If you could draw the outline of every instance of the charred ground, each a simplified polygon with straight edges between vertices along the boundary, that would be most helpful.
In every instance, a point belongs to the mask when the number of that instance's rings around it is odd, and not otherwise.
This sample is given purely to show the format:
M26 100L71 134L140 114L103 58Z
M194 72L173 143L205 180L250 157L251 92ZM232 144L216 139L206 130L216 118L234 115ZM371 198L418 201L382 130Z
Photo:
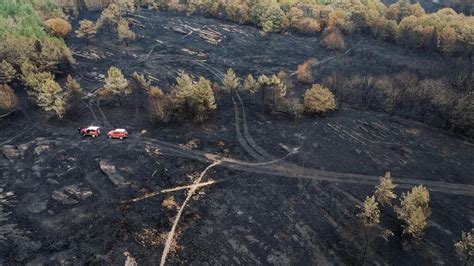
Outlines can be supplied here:
M398 194L415 184L421 183L432 189L430 206L433 212L423 241L416 243L401 235L401 229L393 212L383 208L383 225L395 232L395 237L387 242L378 238L370 244L368 260L375 264L458 264L452 244L462 232L472 227L474 217L472 172L474 157L472 140L449 134L416 122L371 111L357 110L342 104L338 111L326 117L304 117L296 121L288 117L262 113L250 95L241 95L242 102L223 93L218 98L218 109L208 122L198 125L189 122L162 124L152 123L147 114L147 98L143 92L136 92L120 106L112 101L99 100L94 96L84 99L80 109L69 112L61 122L42 113L28 101L23 100L21 110L1 121L0 244L2 263L59 264L63 263L120 264L125 260L123 252L128 251L142 264L153 264L161 258L162 246L141 245L138 236L145 228L167 233L177 210L164 208L161 204L168 194L134 203L121 203L146 192L190 184L189 176L201 172L209 163L209 154L227 157L227 161L213 170L208 177L221 182L203 190L189 205L179 226L178 251L171 256L169 262L175 264L357 264L362 252L363 236L356 224L355 206L372 191L379 175L390 170L396 179ZM318 37L272 35L263 38L255 28L200 17L142 11L135 18L142 26L133 28L142 38L128 47L117 41L112 33L103 32L87 46L84 41L72 38L67 41L78 61L72 70L87 91L92 92L102 86L101 75L111 66L118 66L129 78L135 70L152 76L154 84L166 89L172 84L179 70L207 77L218 83L227 68L233 67L238 74L271 74L282 70L292 73L297 65L314 56L324 62L315 71L316 80L334 72L383 74L406 69L426 78L442 76L450 67L442 56L425 54L366 39L347 39L351 53L331 52L319 46ZM128 140L81 139L75 128L91 124L106 128L126 127L131 134ZM223 38L218 45L206 42L193 28L215 31ZM306 88L297 84L291 93L300 96ZM185 192L173 193L178 203L184 200ZM185 145L193 139L197 146L191 150ZM189 29L185 34L176 31L176 27ZM160 156L149 152L159 150Z

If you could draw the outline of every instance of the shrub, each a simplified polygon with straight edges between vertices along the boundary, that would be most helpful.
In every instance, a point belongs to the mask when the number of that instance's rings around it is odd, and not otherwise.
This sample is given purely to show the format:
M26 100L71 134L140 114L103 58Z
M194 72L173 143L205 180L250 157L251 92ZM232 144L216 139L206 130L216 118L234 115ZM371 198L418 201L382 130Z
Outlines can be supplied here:
M397 186L395 185L394 185L389 171L384 176L380 178L380 183L376 186L376 190L374 194L374 195L379 203L383 205L386 204L391 205L391 201L396 198L396 194L392 190Z
M66 81L65 87L68 91L73 92L77 92L81 90L81 87L79 83L70 75L68 75Z
M465 260L464 265L468 265L470 258L474 256L474 228L472 228L470 232L462 232L462 235L461 240L455 243L455 248L458 253L465 256Z
M150 86L150 82L146 80L145 76L144 75L137 72L134 72L132 76L133 80L138 84L139 88L146 90L148 90Z
M71 24L67 21L61 18L53 18L45 21L45 23L50 32L56 36L63 38L64 38L71 32L72 28Z
M166 122L170 119L171 103L171 102L168 96L164 94L160 88L156 87L151 87L149 91L149 108L152 118L157 119L155 120Z
M344 39L340 31L336 28L329 28L324 31L323 35L323 39L321 40L321 44L328 49L333 50L344 50L346 46L345 43Z
M304 95L304 104L306 112L315 114L319 114L334 110L336 109L336 102L334 96L331 91L327 88L319 84L314 84L312 88L306 91Z
M196 121L201 122L205 120L210 112L216 109L214 94L211 86L211 82L203 77L200 77L199 80L194 80L188 73L181 72L176 80L176 85L173 87L171 95L171 101L174 109L179 113L183 113Z
M458 100L453 109L449 115L450 117L449 121L453 126L456 129L469 135L474 134L474 95L467 94L459 99Z
M95 22L93 22L89 20L83 20L78 23L80 23L80 27L76 32L76 36L79 38L85 38L86 40L86 45L90 44L89 43L89 40L95 37L97 33L97 29L94 23Z
M284 112L288 113L296 120L300 118L302 113L304 112L304 106L298 98L284 98L280 104L280 107L284 109Z
M13 110L17 106L18 100L13 90L6 84L0 84L0 110L5 110L9 112Z
M312 74L312 66L317 63L316 59L311 59L302 64L298 65L297 70L297 77L300 82L307 83L307 84L315 82Z
M401 206L396 208L395 209L398 217L403 223L403 233L410 235L418 239L420 239L427 224L427 220L430 214L430 211L428 206L429 202L429 193L427 189L421 185L419 186L413 187L411 191L406 193L407 194L403 193L401 199Z

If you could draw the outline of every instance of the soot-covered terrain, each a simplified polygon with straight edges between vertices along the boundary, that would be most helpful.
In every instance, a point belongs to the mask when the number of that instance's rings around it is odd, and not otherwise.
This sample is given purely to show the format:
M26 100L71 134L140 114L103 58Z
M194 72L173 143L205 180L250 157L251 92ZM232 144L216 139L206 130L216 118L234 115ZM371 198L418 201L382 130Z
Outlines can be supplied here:
M452 135L416 122L375 112L356 110L341 104L338 111L326 117L304 117L298 120L266 113L251 103L251 95L219 95L218 109L207 123L152 123L147 113L147 96L138 90L121 105L98 98L93 92L103 85L102 76L110 66L117 66L129 77L136 71L148 74L155 85L166 88L172 85L178 71L182 70L220 82L226 69L232 67L240 74L271 74L282 70L292 74L297 65L312 57L319 58L316 77L341 71L362 71L385 74L397 67L415 71L421 75L434 75L443 69L443 59L364 39L348 39L349 53L327 51L319 46L318 37L274 35L262 37L257 29L205 18L141 10L135 18L140 39L126 47L105 31L87 47L85 42L71 37L68 42L78 62L71 71L90 94L84 99L80 109L69 112L61 122L49 117L28 101L21 102L21 110L0 121L0 265L29 264L33 265L86 264L114 265L123 264L128 251L141 265L157 265L163 250L163 238L170 230L177 211L187 195L184 189L134 201L129 200L157 191L190 185L206 167L218 159L220 163L209 170L200 182L216 182L199 190L189 201L177 228L177 239L168 258L170 264L295 264L360 264L365 236L356 221L357 204L373 191L379 176L391 170L399 194L418 184L424 184L430 191L432 213L423 240L415 241L401 234L402 228L390 208L382 208L382 225L393 231L395 235L387 241L378 237L369 243L366 264L459 264L452 244L474 224L474 185L472 179L474 168L474 145L471 140ZM76 128L95 124L106 129L126 127L131 136L124 140L81 138ZM292 94L300 96L307 87L296 86Z

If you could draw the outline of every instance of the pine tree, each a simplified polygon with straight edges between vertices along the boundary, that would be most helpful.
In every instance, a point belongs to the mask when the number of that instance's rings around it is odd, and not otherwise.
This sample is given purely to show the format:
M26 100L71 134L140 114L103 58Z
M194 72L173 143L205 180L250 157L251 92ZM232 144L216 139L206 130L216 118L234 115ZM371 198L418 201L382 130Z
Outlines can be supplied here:
M402 194L400 207L396 207L395 210L399 219L403 221L403 233L410 235L418 239L420 239L427 225L427 220L430 214L429 205L429 193L427 189L421 185L416 187L413 187L411 191L406 193Z
M252 93L256 93L258 91L259 87L257 80L254 79L253 75L249 74L245 80L244 83L244 89Z
M380 224L380 210L377 202L376 201L374 196L370 197L367 196L363 204L360 207L359 205L360 211L357 215L359 219L360 224L363 226L365 234L365 243L362 261L362 265L364 265L367 249L369 241L369 231L375 227Z
M226 74L225 74L223 83L225 90L229 91L231 93L231 97L233 95L233 91L237 90L240 86L240 78L237 77L233 69L228 69Z
M86 45L89 45L89 40L95 37L97 33L97 29L93 22L89 20L83 20L81 21L80 22L80 26L79 30L76 31L76 36L79 38L85 38L86 40Z
M17 73L13 66L5 60L2 60L0 63L0 84L6 84L10 82L17 77L16 76Z
M113 27L118 24L120 17L121 19L121 12L119 8L116 4L112 3L107 8L102 11L101 15L97 21L96 25L97 29L100 29L104 27Z
M390 172L387 172L384 177L380 177L380 183L376 186L376 190L374 194L378 202L382 205L391 205L391 201L397 197L393 190L396 186L393 183Z
M79 83L73 78L71 77L73 76L68 75L67 78L65 85L65 89L66 89L65 93L67 97L67 98L71 99L75 106L77 104L79 100L83 95L84 94Z
M153 118L159 121L167 122L170 118L171 104L169 97L165 94L163 92L160 88L156 87L151 87L149 91L149 107L152 118Z
M190 75L182 71L176 79L176 85L173 87L171 95L171 101L173 105L173 109L179 113L183 113L197 121L201 122L206 118L208 113L216 108L214 93L211 86L211 82L203 77L200 77L198 81L194 80Z
M128 21L124 19L120 19L118 23L117 28L118 38L121 40L125 41L126 45L127 46L128 46L128 42L136 39L136 34L132 31L130 30Z
M52 79L47 79L45 83L41 86L39 91L37 91L36 98L36 102L43 110L48 111L52 111L60 118L64 117L65 111L65 105L66 103L64 94L62 89L59 84Z
M121 70L116 67L111 67L108 71L107 77L105 79L106 85L105 83L104 89L108 91L110 91L110 93L119 97L121 104L122 98L122 97L128 95L132 93L132 91L129 86L129 84L127 80L122 73Z
M127 16L129 13L133 13L135 10L136 9L134 0L118 0L117 4L119 9L121 12L125 12Z

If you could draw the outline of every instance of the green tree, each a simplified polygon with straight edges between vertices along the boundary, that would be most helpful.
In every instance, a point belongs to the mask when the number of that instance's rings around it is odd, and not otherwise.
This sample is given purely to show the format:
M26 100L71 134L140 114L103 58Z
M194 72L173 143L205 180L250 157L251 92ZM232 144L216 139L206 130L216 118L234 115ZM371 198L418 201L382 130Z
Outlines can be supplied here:
M179 113L183 113L190 117L196 121L200 122L205 120L210 112L216 109L214 93L211 87L211 82L203 77L200 77L199 80L195 80L188 74L184 72L180 72L176 80L176 84L173 88L171 94L171 100L174 110Z

